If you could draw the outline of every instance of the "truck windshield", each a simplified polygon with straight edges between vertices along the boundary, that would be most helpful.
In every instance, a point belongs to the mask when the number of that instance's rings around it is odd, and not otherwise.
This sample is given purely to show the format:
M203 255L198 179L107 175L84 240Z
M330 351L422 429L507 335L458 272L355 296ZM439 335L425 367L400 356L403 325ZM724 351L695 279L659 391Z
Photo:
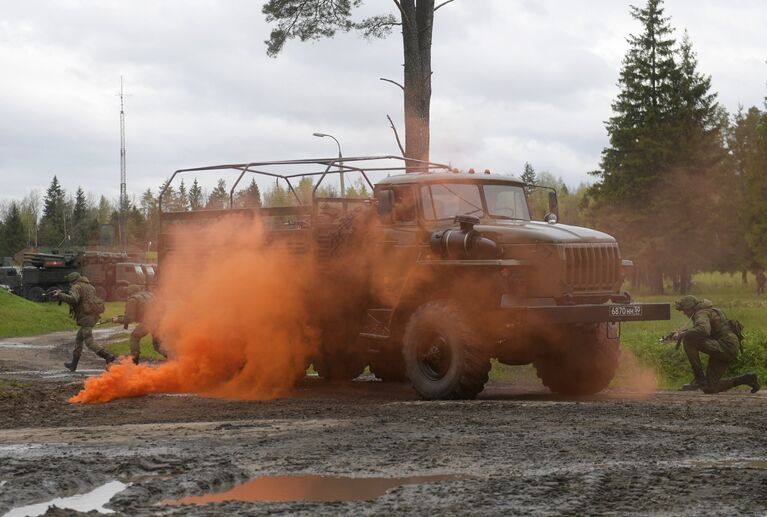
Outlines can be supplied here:
M487 184L483 186L489 216L503 219L526 220L530 220L530 216L525 194L522 187L502 184Z
M429 220L452 219L457 215L474 215L480 217L487 215L501 219L529 220L529 213L525 195L522 187L505 184L490 184L480 185L476 183L447 183L443 184L424 185L420 188L420 195L425 219ZM483 188L485 207L483 201L479 188Z

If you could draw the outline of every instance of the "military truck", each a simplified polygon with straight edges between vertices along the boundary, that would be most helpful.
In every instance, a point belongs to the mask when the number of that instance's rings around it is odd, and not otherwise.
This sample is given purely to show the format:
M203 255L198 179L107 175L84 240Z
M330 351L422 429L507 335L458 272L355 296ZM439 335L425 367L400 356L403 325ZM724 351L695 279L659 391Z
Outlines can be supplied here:
M126 253L116 253L89 251L79 255L77 261L81 274L87 277L94 286L99 297L105 300L125 300L127 287L132 284L139 285L143 287L147 287L147 275L141 263L131 261Z
M240 173L230 192L230 209L171 213L163 209L163 191L160 197L160 268L169 255L183 252L174 236L230 214L281 221L267 235L269 246L284 246L296 253L310 253L319 263L315 292L326 300L349 293L346 275L353 274L360 289L352 289L355 299L340 303L313 303L323 342L313 364L319 375L331 379L355 379L367 365L383 381L407 379L424 399L471 399L483 390L494 358L507 365L533 364L542 382L554 392L565 394L593 394L605 388L614 376L618 365L620 322L671 319L668 303L635 303L622 287L626 270L634 264L623 258L615 238L599 231L562 224L557 219L556 192L549 194L549 212L543 221L531 221L526 193L533 187L512 176L460 172L444 164L407 160L394 156L380 156L248 163L176 170L167 186L180 174L235 171ZM295 200L295 206L245 209L231 208L236 185L249 173L284 181ZM322 198L316 192L329 175L359 173L373 192L372 199ZM310 200L304 201L292 184L309 175L314 185ZM337 314L323 313L321 307L331 307ZM372 175L384 176L377 184L370 181Z

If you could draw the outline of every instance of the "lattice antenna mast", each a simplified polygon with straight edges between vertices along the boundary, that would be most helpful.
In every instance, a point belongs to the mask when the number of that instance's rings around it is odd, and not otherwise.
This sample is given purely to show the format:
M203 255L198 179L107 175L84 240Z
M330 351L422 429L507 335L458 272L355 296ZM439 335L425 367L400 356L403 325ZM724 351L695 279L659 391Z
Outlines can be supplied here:
M120 187L119 210L119 238L122 251L127 251L126 219L128 206L126 176L126 157L125 134L125 119L124 106L123 81L121 75L120 86L120 146Z

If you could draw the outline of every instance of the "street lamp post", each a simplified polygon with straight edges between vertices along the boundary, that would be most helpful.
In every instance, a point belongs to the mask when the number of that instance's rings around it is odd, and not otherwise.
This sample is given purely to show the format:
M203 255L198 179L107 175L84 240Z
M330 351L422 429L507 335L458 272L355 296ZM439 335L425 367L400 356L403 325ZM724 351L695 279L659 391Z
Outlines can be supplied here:
M338 140L332 135L323 133L315 132L313 136L322 138L323 137L328 137L332 139L336 142L338 149L338 153L340 172L340 182L341 196L339 197L345 198L345 193L344 174L343 167L342 154L340 144Z

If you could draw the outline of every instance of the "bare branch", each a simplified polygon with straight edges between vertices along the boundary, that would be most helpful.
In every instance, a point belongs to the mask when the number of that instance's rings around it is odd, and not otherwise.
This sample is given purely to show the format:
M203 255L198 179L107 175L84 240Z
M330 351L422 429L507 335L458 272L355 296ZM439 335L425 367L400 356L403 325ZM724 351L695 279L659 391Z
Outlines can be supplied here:
M399 87L404 91L404 86L396 81L384 78L379 78L380 80L394 84Z
M390 116L387 113L387 119L389 120L392 131L393 130L397 144L400 150L403 157L406 157L405 151L402 145L396 128Z
M399 0L393 0L400 12L404 23L406 23L409 25L411 25L410 21L408 17Z
M438 5L434 8L434 12L435 12L440 8L456 0L447 0Z

